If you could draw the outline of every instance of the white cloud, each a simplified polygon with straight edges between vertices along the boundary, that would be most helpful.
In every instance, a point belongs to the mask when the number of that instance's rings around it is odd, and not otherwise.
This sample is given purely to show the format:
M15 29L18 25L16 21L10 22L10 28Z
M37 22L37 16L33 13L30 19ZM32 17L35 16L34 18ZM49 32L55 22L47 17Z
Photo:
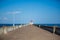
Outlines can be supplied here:
M21 11L16 11L13 13L21 13Z
M23 13L20 11L15 11L11 12L8 12L8 14L14 14Z
M4 20L8 20L8 18L6 17L1 18Z

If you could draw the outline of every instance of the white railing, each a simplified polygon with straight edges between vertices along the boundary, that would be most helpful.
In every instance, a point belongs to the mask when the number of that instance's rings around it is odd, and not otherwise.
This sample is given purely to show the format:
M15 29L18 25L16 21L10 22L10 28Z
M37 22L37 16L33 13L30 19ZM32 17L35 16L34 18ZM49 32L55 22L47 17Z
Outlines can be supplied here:
M5 33L3 34L8 34L6 33L14 30L15 30L19 28L21 28L21 24L20 26L16 26L12 27L14 26L8 26L10 27L5 26L1 28L0 29L0 34Z
M0 29L0 34L4 33L5 34L6 34L11 31L15 30L22 27L27 26L27 24L23 25L15 26L8 26L10 27L4 26L1 28Z

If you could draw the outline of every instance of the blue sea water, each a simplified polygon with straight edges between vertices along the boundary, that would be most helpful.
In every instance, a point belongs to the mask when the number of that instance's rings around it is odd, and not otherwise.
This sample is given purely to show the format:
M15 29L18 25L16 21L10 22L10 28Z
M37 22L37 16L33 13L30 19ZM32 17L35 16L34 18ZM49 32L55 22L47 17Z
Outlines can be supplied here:
M60 24L40 24L46 26L52 26L50 27L55 26L60 27Z
M13 24L0 24L0 27L7 26L13 26ZM15 24L15 26L18 25L22 25L20 24Z
M60 24L36 24L38 25L49 26L53 27L54 26L60 27ZM0 24L0 27L7 26L13 26L13 24ZM20 24L14 24L17 25L22 25Z

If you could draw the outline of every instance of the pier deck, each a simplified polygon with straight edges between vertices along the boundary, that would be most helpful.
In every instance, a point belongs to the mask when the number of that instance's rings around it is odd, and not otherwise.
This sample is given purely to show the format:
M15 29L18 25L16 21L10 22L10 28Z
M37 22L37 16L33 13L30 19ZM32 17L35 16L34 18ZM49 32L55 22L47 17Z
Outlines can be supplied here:
M8 33L3 35L4 34L0 35L0 40L56 40L60 40L60 36L59 36L55 34L54 35L51 33L47 31L37 27L33 25L29 25L29 26L22 27L13 31L9 32ZM53 39L53 38L54 38L55 39Z

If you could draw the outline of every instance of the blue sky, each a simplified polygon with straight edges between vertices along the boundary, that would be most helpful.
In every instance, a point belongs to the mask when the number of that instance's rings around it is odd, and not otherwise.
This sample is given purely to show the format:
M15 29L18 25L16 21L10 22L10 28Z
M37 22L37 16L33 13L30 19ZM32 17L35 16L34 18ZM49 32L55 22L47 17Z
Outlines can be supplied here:
M10 24L14 22L14 23L29 23L30 22L30 20L33 20L35 24L60 24L60 5L59 4L60 4L60 1L59 0L0 0L0 24L3 24L4 23L4 24L6 23L7 24L7 23ZM14 20L13 15L15 15L15 20ZM12 14L15 13L15 14ZM14 20L14 21L13 21Z

